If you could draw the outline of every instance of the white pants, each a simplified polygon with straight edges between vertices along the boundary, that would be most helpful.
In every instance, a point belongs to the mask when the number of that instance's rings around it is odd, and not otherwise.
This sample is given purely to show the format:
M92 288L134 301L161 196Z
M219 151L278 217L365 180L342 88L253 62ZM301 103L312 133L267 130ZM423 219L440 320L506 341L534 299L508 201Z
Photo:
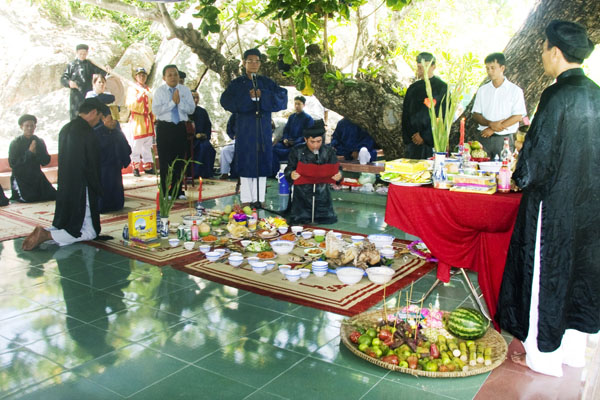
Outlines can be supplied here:
M256 201L263 202L265 198L266 184L266 177L258 177L259 184L259 188L260 196L258 201L256 191L257 187L257 178L250 178L240 177L240 199L242 203L251 203Z
M89 196L86 188L86 210L82 227L81 228L81 236L77 238L69 234L66 230L53 227L45 228L50 232L53 241L55 241L59 246L63 246L82 241L87 241L95 239L97 235L92 222L89 204Z
M235 147L233 142L221 148L220 155L220 170L221 174L229 174L231 169L231 164L233 160Z
M133 139L133 145L131 157L132 162L136 165L140 162L140 156L143 164L153 163L152 150L153 140L153 136L143 138L139 139Z
M564 333L560 347L552 352L541 352L537 347L539 294L540 288L540 250L542 215L542 203L540 203L540 210L538 216L535 253L534 258L534 268L531 299L530 310L530 319L528 335L526 339L523 343L526 353L526 360L528 367L537 372L548 375L559 377L563 376L562 363L572 367L581 368L585 366L585 353L587 342L587 334L573 329L567 329Z

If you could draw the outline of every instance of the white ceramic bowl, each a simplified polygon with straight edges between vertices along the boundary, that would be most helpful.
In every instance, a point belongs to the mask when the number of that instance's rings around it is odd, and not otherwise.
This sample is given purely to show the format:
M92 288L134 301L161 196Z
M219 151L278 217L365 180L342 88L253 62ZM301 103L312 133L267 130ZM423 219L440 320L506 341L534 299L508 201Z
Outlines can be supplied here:
M285 272L291 269L291 266L289 265L280 265L278 269L284 276L285 274Z
M286 226L282 226L278 228L278 232L283 235L283 234L287 233L288 229L288 227Z
M340 232L335 232L333 233L336 238L338 239L342 239L342 233Z
M259 274L261 274L265 272L266 268L266 263L264 262L258 262L253 265L252 266L253 271Z
M488 162L479 162L478 165L480 171L485 172L497 173L501 170L502 162L490 161L486 161Z
M377 284L384 284L390 281L394 274L394 270L389 267L371 267L366 269L367 274L370 281Z
M314 270L312 271L315 276L318 277L324 277L327 273L328 272L325 268L325 270Z
M216 252L220 254L220 256L223 256L225 254L226 250L227 249L222 248L218 248L213 250L215 251L213 252Z
M191 241L187 241L183 243L184 248L187 250L193 250L195 243L196 242Z
M205 254L209 252L211 250L211 246L209 245L200 245L198 250Z
M200 224L204 221L204 217L198 216L192 216L188 215L183 217L183 224L187 226L189 226L193 225L194 220L198 226Z
M251 242L251 240L243 240L240 242L243 247L246 248Z
M303 231L301 234L302 237L306 240L310 239L312 237L313 233L312 231Z
M220 258L221 256L222 255L218 252L214 251L210 251L210 252L205 253L206 257L209 261L213 262Z
M337 276L340 281L345 284L350 285L357 283L361 280L364 274L364 270L354 267L340 267L342 268L337 268L336 273Z
M386 248L382 248L380 251L380 256L384 258L390 259L394 258L395 254L395 250L394 249Z
M230 256L242 256L242 253L238 252L234 252L230 253Z
M367 237L367 238L370 242L374 244L377 249L381 249L383 247L387 245L392 245L394 238L392 235L382 234L372 234Z
M287 279L292 282L295 282L299 280L301 276L301 271L297 270L289 269L284 274Z
M324 261L315 261L311 263L312 268L313 272L315 270L323 269L327 270L328 268L328 262Z
M279 255L285 255L289 253L293 250L295 244L291 241L283 240L277 240L270 242L271 248L272 246L273 251Z
M253 257L248 257L248 263L252 266L257 263L262 262L260 261L262 260L255 256L251 256Z
M168 242L171 247L177 247L179 244L180 240L176 238L172 238L167 240L169 241Z
M291 229L293 233L297 235L299 233L303 231L304 227L302 226L292 226Z
M243 257L241 256L237 256L231 255L228 259L230 265L234 267L238 267L243 261Z
M360 243L364 241L364 237L359 235L352 235L351 237L352 243Z
M265 260L264 263L265 261L267 271L269 271L273 269L276 265L276 262L272 260Z
M301 278L306 279L310 274L310 270L306 268L303 268L298 270L301 274Z
M317 229L313 230L313 232L315 236L324 236L326 232L325 230L320 229Z

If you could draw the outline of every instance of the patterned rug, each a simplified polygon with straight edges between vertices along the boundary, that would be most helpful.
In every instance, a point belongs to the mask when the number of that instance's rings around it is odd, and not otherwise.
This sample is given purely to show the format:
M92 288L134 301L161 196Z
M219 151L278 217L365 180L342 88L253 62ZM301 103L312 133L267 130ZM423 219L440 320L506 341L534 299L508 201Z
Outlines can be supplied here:
M324 277L320 278L313 275L294 283L287 280L276 268L261 275L254 272L248 264L235 268L224 262L209 262L197 249L198 243L192 251L185 250L182 245L172 248L163 242L160 248L152 249L125 246L120 239L103 242L91 242L93 246L158 266L170 265L189 274L263 295L311 307L346 315L354 315L368 309L383 299L384 286L371 283L366 276L357 285L343 285L334 274L329 273ZM406 256L395 260L391 266L395 271L393 278L386 286L385 291L386 298L429 272L436 265L408 254ZM111 235L116 238L120 236L124 223L120 221L114 221L103 225L103 233ZM171 223L177 225L186 211L181 210L171 213ZM289 264L295 267L301 265L289 262L289 254L273 259L278 264ZM406 248L408 242L396 240L393 245L399 249ZM304 249L296 246L291 255L303 255ZM352 233L344 232L347 240ZM246 252L245 256L252 255Z
M55 202L28 203L16 203L0 208L0 241L21 237L28 235L37 224L46 227L51 226L54 216ZM155 178L146 176L138 178L132 176L123 180L125 185L133 188L125 190L125 204L123 209L115 213L101 214L102 234L108 234L105 226L110 229L109 223L118 221L121 230L128 212L155 207L156 191ZM203 184L203 199L207 200L235 194L235 182L215 180L205 180ZM179 201L175 204L174 209L187 208L188 201ZM196 191L193 200L197 198L197 186L189 189ZM147 185L135 188L134 184ZM121 238L121 232L116 237Z

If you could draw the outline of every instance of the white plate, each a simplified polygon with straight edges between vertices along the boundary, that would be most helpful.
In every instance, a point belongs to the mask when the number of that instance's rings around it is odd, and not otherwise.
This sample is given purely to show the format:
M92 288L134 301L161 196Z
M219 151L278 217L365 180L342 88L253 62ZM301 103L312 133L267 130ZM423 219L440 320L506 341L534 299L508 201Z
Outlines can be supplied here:
M427 185L432 184L432 181L429 181L421 183L408 182L398 181L393 181L395 182L390 182L391 184L399 186L405 186L410 187Z

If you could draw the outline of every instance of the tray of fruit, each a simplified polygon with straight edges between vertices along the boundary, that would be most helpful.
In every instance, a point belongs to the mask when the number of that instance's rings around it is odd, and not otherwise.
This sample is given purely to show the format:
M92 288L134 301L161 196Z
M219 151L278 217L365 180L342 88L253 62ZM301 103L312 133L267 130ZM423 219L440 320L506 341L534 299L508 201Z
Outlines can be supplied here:
M412 375L439 378L449 378L470 376L488 372L502 364L506 358L508 348L504 338L489 325L489 321L478 311L466 308L458 308L451 313L443 312L444 327L425 327L413 319L404 319L400 317L403 309L378 310L361 313L345 321L341 327L341 338L345 346L356 355L380 367Z

